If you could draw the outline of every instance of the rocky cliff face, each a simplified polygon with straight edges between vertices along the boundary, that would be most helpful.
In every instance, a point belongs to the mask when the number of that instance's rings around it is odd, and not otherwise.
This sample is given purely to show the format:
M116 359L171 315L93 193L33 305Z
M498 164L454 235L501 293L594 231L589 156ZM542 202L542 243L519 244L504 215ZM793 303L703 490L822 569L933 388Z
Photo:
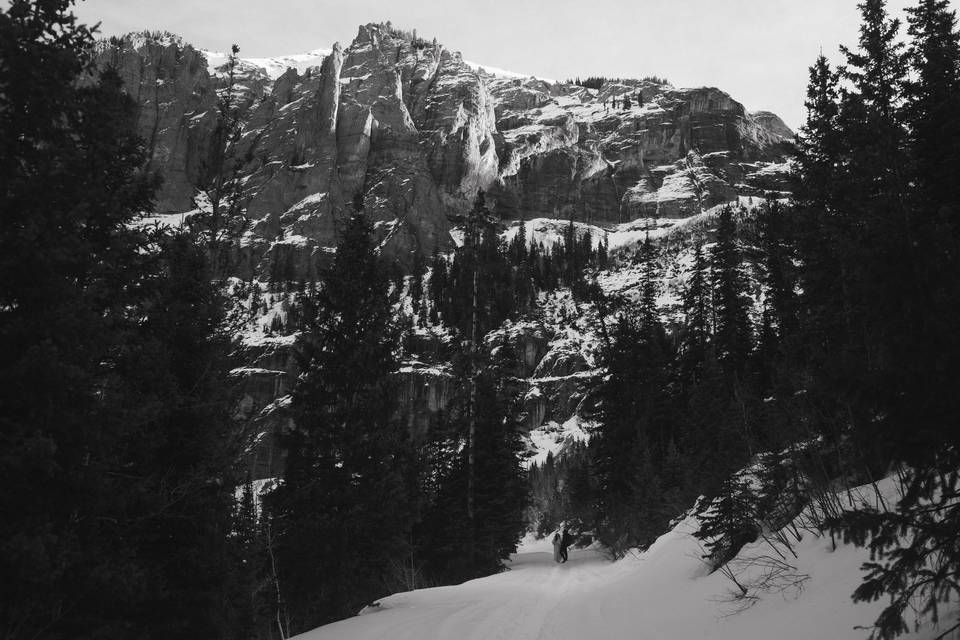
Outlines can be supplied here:
M772 166L783 162L791 135L775 116L756 119L726 94L716 88L678 89L652 81L606 82L597 90L566 84L550 84L533 79L492 79L489 86L497 101L501 164L501 180L498 192L503 210L512 216L574 218L589 222L624 223L639 217L686 217L736 197L739 186L725 179L725 172L752 161ZM701 156L723 154L723 163L705 164ZM746 191L760 188L747 182Z
M683 218L738 196L784 188L782 163L792 134L779 118L767 112L753 113L716 88L677 89L654 80L605 82L598 90L528 78L500 77L467 65L458 53L381 25L363 25L348 48L272 60L241 61L236 70L236 91L245 103L242 143L230 151L242 160L243 206L251 224L236 261L237 276L262 275L276 259L293 264L298 276L307 278L336 242L336 221L358 192L363 194L385 253L408 265L415 253L427 254L451 247L448 217L466 210L478 188L487 191L497 213L506 218L569 218L609 225L647 216ZM116 66L141 107L140 128L152 151L153 166L166 179L156 205L160 212L185 212L210 182L218 97L226 85L225 56L200 52L174 38L131 36L101 44L100 64Z
M717 205L788 189L786 159L793 134L775 114L751 112L717 88L677 89L656 79L606 81L597 88L487 72L464 61L459 53L380 24L362 25L351 45L282 58L238 60L231 92L226 55L199 51L173 37L129 36L100 43L98 63L116 67L140 106L139 128L151 151L151 166L165 178L155 206L159 214L181 214L207 205L222 145L217 134L221 102L228 94L241 115L241 136L227 152L237 169L239 207L249 223L235 250L232 273L246 281L267 281L277 265L284 265L285 279L312 280L336 244L339 220L359 192L375 225L382 253L409 267L414 257L452 249L451 219L465 212L480 189L501 219L540 219L528 228L534 235L572 217L590 234L609 236L611 250L627 256L641 229L680 227ZM547 303L545 319L505 326L486 337L489 348L508 342L519 357L515 378L524 381L523 421L529 429L590 419L591 390L604 373L595 363L596 337L588 338L592 320L569 321L583 311L562 295ZM255 477L275 475L283 463L268 435L290 424L283 407L296 372L292 336L271 336L261 315L246 340L249 366L237 370L246 394L239 411L263 434L253 458ZM424 429L452 397L454 382L444 362L442 339L425 335L421 359L408 361L398 375L403 412L412 430ZM282 314L287 294L271 294L270 314ZM631 279L609 274L600 279L615 289Z
M191 200L198 186L208 181L208 163L216 117L217 97L213 80L208 72L207 62L203 54L173 37L156 38L132 35L121 39L111 39L98 44L98 63L100 67L111 66L119 72L127 90L140 106L138 130L150 150L151 168L164 177L155 205L158 212L183 212L192 208Z

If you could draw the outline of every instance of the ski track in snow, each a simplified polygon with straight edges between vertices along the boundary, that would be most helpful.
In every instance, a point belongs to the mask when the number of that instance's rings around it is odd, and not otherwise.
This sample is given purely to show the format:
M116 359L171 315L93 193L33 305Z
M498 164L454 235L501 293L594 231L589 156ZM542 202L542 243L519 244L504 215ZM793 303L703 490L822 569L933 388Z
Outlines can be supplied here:
M530 552L515 555L507 572L455 586L421 590L390 596L380 610L319 628L296 637L300 640L368 639L419 640L426 638L468 640L537 640L561 637L555 623L559 610L576 602L581 591L602 579L609 564L597 551L570 549L570 562L563 564L554 563L551 552Z

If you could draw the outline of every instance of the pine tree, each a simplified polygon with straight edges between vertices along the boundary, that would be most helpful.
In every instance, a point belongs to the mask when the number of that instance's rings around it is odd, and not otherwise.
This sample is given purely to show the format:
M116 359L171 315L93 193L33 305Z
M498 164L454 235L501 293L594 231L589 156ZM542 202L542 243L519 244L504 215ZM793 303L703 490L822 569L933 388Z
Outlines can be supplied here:
M948 417L957 413L955 394L944 390L958 386L952 364L960 353L950 319L958 305L956 279L942 274L955 272L956 244L949 220L958 200L951 165L957 152L949 141L956 131L955 99L959 48L954 17L946 3L923 0L909 11L911 45L906 56L897 40L898 22L889 19L881 0L860 4L863 23L857 52L844 49L848 64L841 75L848 88L838 95L825 80L826 61L817 62L821 72L812 75L810 113L800 150L801 181L798 187L800 288L797 344L788 351L803 362L803 412L818 433L845 455L839 474L870 478L905 462L908 468L900 476L903 497L892 511L853 510L828 522L848 540L869 545L874 559L854 599L871 601L889 594L891 601L876 622L873 637L892 638L907 630L906 612L919 603L920 611L936 618L938 607L956 593L956 553L929 554L930 549L948 549L956 538L958 515L957 505L936 496L956 496L956 439ZM915 74L907 78L907 61Z
M843 250L839 245L841 234L850 227L849 216L839 210L838 186L842 181L843 140L839 132L839 75L831 69L826 58L821 54L810 71L806 105L808 118L798 137L797 172L794 177L794 213L798 217L796 245L805 265L798 275L804 309L812 310L815 305L826 305L828 299L838 309L843 308L841 301L842 294ZM802 322L807 348L826 353L833 351L832 343L842 331L842 327L830 326L838 314L805 313ZM814 336L820 336L818 345Z
M478 568L485 572L497 572L503 570L502 561L509 559L526 527L524 512L527 502L527 488L525 474L521 463L524 446L515 416L519 415L519 403L522 396L509 371L517 358L508 342L498 352L479 379L478 402L479 407L476 455L477 477L483 479L476 487L474 523L476 528L474 540Z
M853 319L850 291L851 269L859 259L853 240L857 226L856 217L845 203L850 162L849 141L841 125L846 122L840 115L839 74L832 71L825 57L821 55L811 69L807 95L807 120L798 139L798 157L793 211L797 218L795 243L798 257L802 265L797 274L798 335L790 356L800 363L798 374L807 390L806 403L819 408L805 413L815 416L812 431L838 438L843 427L831 417L843 412L839 405L844 401L837 392L857 377L850 369Z
M960 189L955 178L960 167L960 125L956 116L960 107L960 36L958 36L956 16L947 0L921 0L916 7L908 8L909 34L913 41L908 51L908 58L915 75L906 85L906 98L905 117L910 126L910 140L913 160L916 166L917 195L926 205L926 215L937 216L937 212L929 207L955 206L960 200ZM955 231L957 214L955 210L951 214Z
M249 223L243 213L245 207L243 181L240 174L248 159L242 147L245 121L252 107L252 101L244 98L237 77L240 47L233 43L228 58L226 84L218 93L216 124L212 133L210 151L203 164L204 182L203 188L209 207L209 212L200 207L201 213L191 218L190 224L205 235L205 245L211 253L211 259L219 279L229 272L229 245L237 242ZM286 273L280 273L277 279L271 278L271 283L285 281Z
M710 277L708 264L703 252L702 243L698 242L694 247L693 263L687 281L682 300L685 319L680 357L682 378L685 385L694 384L699 381L711 336L710 323L710 294L709 287Z
M207 637L230 633L231 602L225 580L233 567L225 549L233 497L228 349L219 330L222 312L220 294L211 286L202 253L190 238L134 229L132 223L149 208L156 182L143 168L148 155L136 134L136 106L114 71L91 69L92 34L69 13L71 3L14 1L0 16L0 140L4 181L0 203L10 227L0 237L0 333L3 428L2 478L11 491L4 496L0 569L5 577L0 610L7 637Z
M716 243L710 253L714 293L714 312L716 320L715 339L717 358L731 376L742 376L751 348L751 329L747 313L749 302L745 294L746 287L742 271L742 255L737 243L732 207L723 207L719 213Z
M807 118L798 138L798 162L803 179L794 181L794 202L819 211L825 208L830 201L834 180L839 169L840 146L837 133L839 112L839 74L832 70L826 57L821 54L809 71L809 79L806 102Z
M843 207L854 213L854 223L863 239L872 237L887 244L893 236L910 238L906 193L908 175L904 160L906 136L902 114L903 90L907 80L907 57L898 38L900 23L887 17L884 0L865 0L860 6L862 18L858 51L841 48L847 60L840 77L849 83L852 89L842 93L839 118L840 137L848 158L844 176Z
M840 227L839 240L843 297L841 301L846 337L840 346L841 360L834 370L848 380L835 389L852 421L858 450L864 457L864 464L876 465L896 450L903 450L910 435L892 417L898 403L907 399L900 393L908 378L915 343L914 318L930 305L928 283L923 280L917 254L913 206L908 195L907 135L902 116L902 93L906 78L906 57L896 39L899 23L886 17L883 3L877 0L861 4L863 22L858 53L844 50L849 63L843 77L854 87L841 101L841 131L849 158L844 175L844 189L841 207L850 222L849 228ZM875 422L878 413L891 418Z
M455 374L460 380L457 396L450 401L449 412L433 434L435 455L430 473L423 520L415 532L419 543L418 556L423 560L428 577L439 583L453 583L502 571L502 563L516 548L516 544L525 528L524 511L527 505L527 482L521 466L522 443L518 426L511 417L519 414L519 392L508 373L515 360L508 344L504 345L493 360L474 361L477 368L474 389L468 383L473 358L463 352L455 361ZM481 481L470 487L471 455L465 445L472 436L474 444L472 455L473 471ZM467 494L473 490L472 513L468 511ZM475 402L471 435L471 401Z
M955 14L944 1L924 0L908 10L909 30L912 40L908 53L914 75L906 87L905 118L909 126L909 146L914 168L911 194L913 237L912 257L917 265L918 279L928 291L912 311L913 335L938 335L938 340L918 339L902 346L904 382L913 386L911 395L925 395L937 388L946 388L939 372L951 371L960 351L960 343L953 326L956 308L960 308L960 288L955 277L960 251L960 192L955 177L960 169L960 117L960 41ZM924 411L919 416L917 402L905 401L903 419L908 419L909 405L913 405L913 422L929 425L931 432L924 438L936 442L943 427L942 418L954 412L953 393L932 393L935 400L923 403Z
M562 520L574 531L583 533L595 530L597 495L596 477L591 465L590 454L586 444L574 443L565 449L563 459L565 470L561 493L565 511L562 515ZM550 530L556 530L555 526Z
M136 255L139 237L125 228L149 202L153 192L149 182L137 171L146 159L142 147L124 126L131 123L127 104L115 90L119 83L114 73L104 84L79 89L79 76L88 64L92 33L69 13L70 2L33 3L15 0L0 15L0 164L4 176L0 202L7 228L0 236L0 321L2 440L0 475L9 488L2 498L0 569L5 577L0 595L0 614L10 637L63 637L72 631L109 634L116 626L105 618L106 600L117 595L120 619L127 613L128 597L110 583L137 565L111 556L119 532L99 518L115 516L106 502L110 488L105 474L122 433L101 432L98 423L111 409L98 400L97 389L112 378L103 361L125 345L115 328L129 329L131 324L115 316L116 305L139 302L124 289L137 283L141 273ZM113 107L103 115L89 109Z
M395 417L395 392L390 374L398 368L394 352L398 333L387 294L388 282L374 249L371 225L362 212L362 201L358 198L341 236L332 266L324 275L316 317L311 319L298 344L302 373L292 394L291 414L296 426L284 439L289 453L282 485L270 495L266 503L275 540L283 602L278 604L290 621L287 634L355 613L359 607L385 594L392 560L405 554L410 513L406 488L410 465L409 436Z
M761 252L763 263L764 283L774 320L778 328L784 332L789 332L794 321L795 310L794 255L786 209L779 202L770 199L761 207L757 215L760 230Z
M232 340L223 323L226 303L216 284L206 248L190 233L159 230L151 242L160 249L156 257L159 275L143 288L150 294L138 329L133 356L117 362L117 373L139 393L131 397L125 419L133 426L126 447L137 456L126 462L126 472L140 477L136 517L124 533L150 571L155 592L138 613L145 633L153 637L191 637L236 632L227 626L246 595L235 592L226 577L235 570L238 558L231 554L227 541L231 533L234 502L235 466L241 453L241 440L232 417L236 399L230 372L234 367Z
M851 82L856 93L848 95L864 103L874 113L870 115L881 119L893 121L897 118L897 112L906 78L906 58L903 52L903 44L897 40L900 24L899 20L890 19L887 13L885 0L865 0L858 5L861 15L859 49L855 51L845 47L840 47L848 63L842 73L843 77Z
M788 352L795 351L797 324L796 294L793 238L794 234L789 231L785 210L778 202L771 200L760 207L758 212L763 280L765 295L761 329L758 336L758 346L754 357L757 362L756 370L760 378L759 383L763 393L771 392L776 386L782 393L788 393L795 363L788 363Z
M608 268L609 258L609 243L605 233L603 240L598 244L596 258L596 265L600 270L604 270Z
M516 234L510 244L509 253L514 265L521 265L527 262L529 253L526 229L526 221L522 219Z
M955 271L957 242L955 233L956 187L945 174L955 162L956 150L950 145L958 124L955 113L948 113L957 79L958 43L954 16L945 3L924 1L910 11L910 61L916 75L892 101L907 100L902 113L885 120L869 110L884 112L866 99L867 112L881 134L875 142L855 127L853 166L867 200L859 211L862 229L851 243L856 249L845 286L858 332L850 331L850 342L860 341L859 349L849 349L857 358L855 397L850 401L851 435L862 466L884 470L893 465L906 465L899 478L903 495L894 510L856 509L827 522L848 540L870 547L873 560L866 565L866 578L853 595L857 602L891 598L874 625L873 638L893 638L909 630L907 615L916 608L936 623L941 606L953 601L960 588L956 578L960 559L955 543L960 525L955 427L950 424L958 409L954 390L959 383L953 365L960 350L952 323L960 297L955 278L941 275ZM898 175L904 163L902 157L912 158L915 175L907 182ZM889 139L895 139L903 155L895 159L880 155L889 151ZM873 88L861 88L861 94L875 96Z
M622 312L615 327L604 359L609 375L598 392L600 426L591 445L592 462L597 478L597 534L601 543L615 555L621 555L633 546L650 544L674 514L665 515L663 502L664 494L659 461L672 429L667 411L667 363L671 356L666 338L656 313L644 318L642 309L638 318ZM648 303L655 288L646 285Z
M648 235L645 240L642 251L644 268L638 310L638 317L641 339L649 344L655 343L658 338L658 334L662 331L657 304L658 292L656 258L654 250Z

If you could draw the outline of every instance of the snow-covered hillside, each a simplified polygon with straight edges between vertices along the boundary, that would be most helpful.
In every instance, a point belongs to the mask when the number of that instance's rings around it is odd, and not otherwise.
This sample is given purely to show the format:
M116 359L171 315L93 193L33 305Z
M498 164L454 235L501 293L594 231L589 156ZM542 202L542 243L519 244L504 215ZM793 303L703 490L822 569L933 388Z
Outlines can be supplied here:
M538 78L530 74L520 73L503 69L480 63L464 59L464 63L476 71L494 76L513 79L520 79L533 78L552 83L556 81L548 78Z
M549 454L562 455L572 443L588 441L589 437L588 429L594 425L583 425L580 416L575 414L562 424L552 421L530 431L528 435L532 456L525 461L527 466L544 464ZM539 392L538 387L532 387L534 391Z
M793 546L797 559L786 547L761 540L746 547L728 566L747 591L745 596L721 570L710 575L699 541L691 535L695 528L695 519L689 516L645 551L611 563L594 549L572 551L569 564L555 564L548 540L526 539L503 573L457 585L396 594L365 608L361 615L296 636L300 640L493 640L619 640L629 638L652 640L864 640L885 602L854 604L849 597L860 580L859 566L869 558L866 550L838 543L801 528L802 539ZM927 627L903 637L930 640L939 634L933 628ZM858 500L875 501L873 486L850 493ZM880 486L885 494L894 491L892 482ZM942 619L946 629L956 612Z
M260 58L240 58L241 62L260 69L271 79L275 80L289 68L295 69L297 73L302 75L308 68L321 66L324 58L331 53L332 49L316 49L308 52L270 57ZM227 63L229 59L229 54L223 52L207 50L201 50L207 59L209 72L215 76L218 69Z

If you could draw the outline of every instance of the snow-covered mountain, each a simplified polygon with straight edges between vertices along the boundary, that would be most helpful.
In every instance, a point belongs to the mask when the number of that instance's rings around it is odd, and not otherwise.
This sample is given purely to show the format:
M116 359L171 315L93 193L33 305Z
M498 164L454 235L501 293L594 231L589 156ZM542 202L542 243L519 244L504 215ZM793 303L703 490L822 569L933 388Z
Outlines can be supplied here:
M242 247L237 276L261 274L276 253L292 254L296 271L304 275L335 241L331 219L358 191L367 195L368 211L378 222L384 251L408 265L413 253L427 254L450 247L448 216L468 208L478 188L486 191L498 215L508 218L570 218L609 226L643 217L684 218L738 197L785 189L785 154L790 132L776 116L765 112L756 117L723 91L713 88L677 89L657 79L606 81L598 89L528 77L465 62L457 52L379 24L362 25L351 45L287 56L239 60L235 89L252 102L245 114L243 143L233 152L247 159L241 170L251 230ZM103 41L99 62L116 66L141 106L140 129L165 180L156 204L161 214L186 212L208 177L218 90L226 83L225 54L199 51L175 39L141 37Z
M302 75L312 67L320 67L324 59L332 53L332 49L315 49L308 52L264 58L251 58L243 57L239 58L240 64L261 70L270 80L276 80L290 68L294 69L298 75ZM207 50L200 50L207 61L209 73L214 76L219 75L228 64L230 54L224 52Z
M239 59L234 70L235 98L244 106L242 138L229 154L236 158L248 230L235 250L233 276L266 282L279 264L293 280L313 279L336 243L336 219L357 193L363 193L384 254L409 267L415 255L450 250L460 238L450 219L467 210L479 188L504 222L504 238L509 239L524 218L529 239L550 246L573 218L579 233L605 239L619 263L599 279L607 291L629 295L639 276L628 257L645 238L674 244L709 233L717 207L784 193L791 132L773 113L752 113L717 88L676 89L659 78L604 81L595 88L526 76L463 60L458 52L380 23L361 26L351 44L286 56ZM226 54L196 49L175 37L138 35L102 42L99 63L115 65L141 107L139 127L164 180L153 221L178 222L195 207L210 206L205 189L215 165L217 108L229 76ZM558 294L545 301L545 320L503 328L524 356L523 374L527 379L526 422L531 429L566 424L589 408L589 388L599 377L594 356L597 341L590 309ZM289 350L293 336L271 335L270 326L288 313L291 295L269 293L244 337L251 363L237 372L247 383L246 411L262 418L264 434L282 425L282 402L297 371ZM415 422L446 406L450 377L442 362L414 362L403 370L405 403ZM672 253L662 301L673 304L686 256L681 249ZM275 473L279 463L266 438L257 476ZM420 336L427 351L442 353L443 333Z

